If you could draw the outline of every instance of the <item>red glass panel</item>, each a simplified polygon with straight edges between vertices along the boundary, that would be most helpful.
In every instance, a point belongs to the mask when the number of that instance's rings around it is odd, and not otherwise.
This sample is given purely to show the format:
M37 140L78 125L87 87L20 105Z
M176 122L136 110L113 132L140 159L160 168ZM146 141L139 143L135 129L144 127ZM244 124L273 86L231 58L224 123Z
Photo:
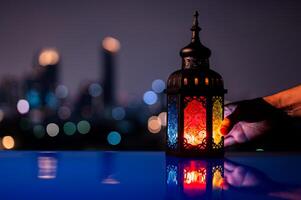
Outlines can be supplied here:
M205 97L185 97L184 102L186 106L184 110L184 148L188 149L193 148L199 148L204 149L206 146L206 101Z

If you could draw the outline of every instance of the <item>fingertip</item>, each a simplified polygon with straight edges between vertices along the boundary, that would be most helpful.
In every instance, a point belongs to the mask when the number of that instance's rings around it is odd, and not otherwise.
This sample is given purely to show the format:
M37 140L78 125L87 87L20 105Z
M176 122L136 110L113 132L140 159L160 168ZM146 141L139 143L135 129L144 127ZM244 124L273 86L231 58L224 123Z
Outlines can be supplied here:
M228 139L227 137L224 141L224 147L228 147L233 145L234 143L235 145L235 141L234 138L230 137Z
M220 131L222 135L225 135L230 131L228 130L231 124L231 123L230 119L226 117L222 122L220 129Z
M226 127L225 126L221 126L220 131L221 134L225 136L227 133L228 132Z

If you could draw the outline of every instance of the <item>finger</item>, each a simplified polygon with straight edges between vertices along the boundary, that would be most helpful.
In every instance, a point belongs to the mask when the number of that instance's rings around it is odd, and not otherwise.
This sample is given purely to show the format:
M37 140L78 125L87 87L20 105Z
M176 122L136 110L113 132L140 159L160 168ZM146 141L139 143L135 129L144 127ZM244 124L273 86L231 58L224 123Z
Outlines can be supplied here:
M231 126L231 122L229 118L227 116L222 122L221 126L220 131L222 135L226 135L230 132L232 124Z
M233 112L234 112L237 106L237 104L236 103L232 103L230 104L226 104L224 107L224 117L230 116L229 115Z
M239 113L238 113L239 111L237 109L233 112L229 115L230 116L225 117L221 125L220 130L220 131L222 135L226 135L230 132L234 125L238 122L238 118L237 117Z
M226 139L225 137L224 143L224 147L228 147L234 145L236 143L234 138L232 137L227 137Z
M248 139L245 132L244 133L244 129L242 127L241 122L237 124L232 128L232 129L229 134L229 135L233 136L234 140L235 138L236 143L243 143L247 141L248 141Z

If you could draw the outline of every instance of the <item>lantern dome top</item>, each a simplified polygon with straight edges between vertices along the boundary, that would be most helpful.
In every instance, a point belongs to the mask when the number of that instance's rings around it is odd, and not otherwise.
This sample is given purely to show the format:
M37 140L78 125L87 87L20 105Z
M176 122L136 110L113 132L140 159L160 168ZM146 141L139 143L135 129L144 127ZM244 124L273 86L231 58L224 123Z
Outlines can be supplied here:
M191 41L188 45L181 49L180 54L181 57L183 58L190 57L196 59L200 59L200 60L204 59L208 59L210 57L211 53L210 49L206 47L200 42L199 33L201 29L198 24L198 17L199 15L197 11L196 11L194 15L192 29L191 27L192 35Z
M167 83L167 94L178 94L183 93L198 94L223 95L225 92L222 76L218 73L209 68L209 58L212 52L200 42L199 36L199 32L201 29L198 25L198 11L194 15L192 30L192 36L191 43L185 47L181 50L180 54L182 58L182 68L172 73L169 77Z

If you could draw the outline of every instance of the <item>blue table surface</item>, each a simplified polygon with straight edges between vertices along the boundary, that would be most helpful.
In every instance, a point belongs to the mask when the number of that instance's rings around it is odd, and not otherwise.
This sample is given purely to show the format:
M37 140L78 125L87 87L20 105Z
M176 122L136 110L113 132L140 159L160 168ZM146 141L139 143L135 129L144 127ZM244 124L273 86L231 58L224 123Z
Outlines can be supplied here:
M194 167L203 166L211 167L213 160L197 159L180 159L168 156L163 152L118 152L96 151L69 151L47 152L25 151L0 151L0 199L101 199L257 199L301 199L301 154L276 154L260 152L256 153L227 154L225 158L218 161L223 164L223 176L225 177L217 189L210 186L209 179L203 186L196 184L190 188L182 182L185 163L191 163ZM174 175L166 168L170 168L170 162L179 167Z

